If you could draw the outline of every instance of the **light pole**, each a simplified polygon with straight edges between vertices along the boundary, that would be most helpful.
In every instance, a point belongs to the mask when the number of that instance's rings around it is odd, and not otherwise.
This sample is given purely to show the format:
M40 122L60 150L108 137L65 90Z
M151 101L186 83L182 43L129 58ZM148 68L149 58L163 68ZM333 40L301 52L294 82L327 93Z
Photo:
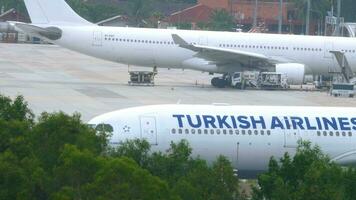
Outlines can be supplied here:
M310 21L310 14L311 4L311 0L307 0L307 6L306 21L306 33L304 34L309 35Z
M253 27L257 27L257 22L258 8L258 0L255 0L255 5L254 14L253 23Z
M340 27L341 19L340 21L341 11L341 0L337 0L337 18L336 33L338 37L340 34Z
M282 32L283 16L283 0L280 0L279 6L279 10L278 25L278 33L281 34Z

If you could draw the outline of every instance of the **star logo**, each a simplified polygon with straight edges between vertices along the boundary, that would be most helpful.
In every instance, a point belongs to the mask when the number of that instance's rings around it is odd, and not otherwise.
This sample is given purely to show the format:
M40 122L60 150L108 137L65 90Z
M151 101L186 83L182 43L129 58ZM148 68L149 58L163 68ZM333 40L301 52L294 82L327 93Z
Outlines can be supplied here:
M126 125L123 127L124 134L125 133L129 133L131 129L132 128Z

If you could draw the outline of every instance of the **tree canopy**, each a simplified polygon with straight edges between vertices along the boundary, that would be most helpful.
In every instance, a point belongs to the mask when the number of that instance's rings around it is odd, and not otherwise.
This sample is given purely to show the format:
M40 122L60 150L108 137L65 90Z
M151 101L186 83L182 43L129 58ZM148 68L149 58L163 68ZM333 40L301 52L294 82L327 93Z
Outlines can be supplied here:
M356 198L354 189L356 178L355 174L356 170L352 168L347 169L341 167L330 161L329 157L323 153L317 146L312 147L310 142L306 142L300 141L296 154L293 158L287 153L278 161L272 157L269 163L269 168L267 172L259 176L258 181L258 186L254 190L254 200L281 200L285 199L296 200L321 200L338 199L343 200L354 199Z
M0 95L0 138L0 199L53 199L57 200L70 199L148 199L176 200L185 199L236 199L238 192L238 180L234 175L231 163L224 157L219 157L212 166L202 159L191 157L192 150L187 141L172 144L166 152L151 152L149 142L142 140L128 141L115 148L108 146L108 137L112 134L102 131L98 132L81 121L79 114L68 115L62 112L52 113L43 113L36 119L22 96L18 96L14 100Z

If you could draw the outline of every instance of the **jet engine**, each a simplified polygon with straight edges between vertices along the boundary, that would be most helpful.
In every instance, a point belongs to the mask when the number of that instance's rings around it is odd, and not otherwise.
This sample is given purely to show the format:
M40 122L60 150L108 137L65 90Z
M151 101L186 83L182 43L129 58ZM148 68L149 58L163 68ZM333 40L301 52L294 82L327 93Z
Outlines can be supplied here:
M276 71L277 73L281 73L287 76L288 82L288 84L295 85L300 85L304 83L305 71L305 65L297 63L287 63L283 64L276 64Z

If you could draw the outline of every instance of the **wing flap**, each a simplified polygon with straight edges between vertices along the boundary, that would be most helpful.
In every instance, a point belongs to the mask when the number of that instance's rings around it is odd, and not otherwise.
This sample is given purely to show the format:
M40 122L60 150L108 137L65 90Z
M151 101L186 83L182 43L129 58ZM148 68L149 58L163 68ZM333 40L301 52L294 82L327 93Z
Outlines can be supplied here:
M261 63L265 66L270 66L274 65L278 63L283 63L287 61L282 61L278 58L274 58L268 57L263 54L244 51L233 49L229 49L204 45L200 45L190 44L183 39L177 34L172 34L172 37L175 43L176 44L183 48L188 49L192 51L197 52L196 57L202 58L207 60L218 65L223 65L237 63L248 65L250 63Z

